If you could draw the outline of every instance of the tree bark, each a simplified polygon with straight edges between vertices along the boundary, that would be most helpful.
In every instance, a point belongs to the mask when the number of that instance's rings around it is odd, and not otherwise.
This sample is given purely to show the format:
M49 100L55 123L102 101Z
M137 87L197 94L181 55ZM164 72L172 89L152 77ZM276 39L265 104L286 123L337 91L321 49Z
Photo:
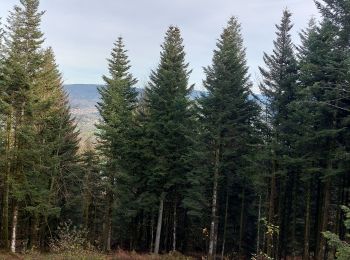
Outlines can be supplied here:
M151 221L151 229L150 227L151 237L150 248L150 252L153 252L154 234L154 217L152 212Z
M17 204L14 205L13 214L12 230L11 245L11 252L15 253L16 251L16 238L17 226L18 210Z
M161 232L163 216L163 212L164 202L165 195L163 192L160 197L160 201L159 208L158 217L156 233L156 237L154 253L157 254L159 253L159 249L160 241Z
M225 250L226 237L227 227L228 208L228 190L226 194L225 212L224 226L223 237L222 247L221 256L221 260L225 259L224 258Z
M293 179L293 183L292 201L292 229L291 233L292 243L292 256L294 260L297 256L297 240L296 236L297 220L297 188L298 184L297 182L298 176L295 172L292 177Z
M39 244L38 235L39 217L35 214L34 213L31 217L31 231L29 243L28 248L30 249L34 249L32 248L38 247Z
M276 178L275 173L275 159L273 159L272 166L273 164L271 180L270 185L270 193L269 204L268 223L269 225L273 225L274 224L274 220L275 198ZM272 253L273 251L273 238L274 234L268 234L267 237L267 254L269 257L273 257Z
M215 154L215 165L213 183L213 188L211 216L210 236L209 237L209 249L208 256L209 254L209 259L213 259L215 257L216 251L216 247L215 243L217 232L216 233L217 215L216 217L217 209L217 202L218 184L219 170L220 150L221 149L217 148Z
M177 202L176 198L174 204L173 221L173 241L172 250L175 251L176 251L176 235L177 229L176 231L177 227Z
M322 234L322 232L323 232L327 231L328 221L328 214L330 202L330 179L328 176L327 178L324 185L324 193L323 191L324 196L322 214L320 230L319 234L320 238L320 242L318 254L317 253L318 257L317 259L324 259L325 255L326 243L326 241Z
M239 256L241 260L242 258L242 246L243 240L244 222L244 217L245 199L245 189L243 186L241 197L242 195L241 202L241 208L240 223L240 227L239 244Z
M114 197L113 194L111 190L109 190L108 193L108 205L106 218L105 225L105 249L107 252L111 251L111 243L112 225L112 213L113 201ZM110 184L112 188L114 184L114 179L111 175L110 180Z
M6 250L10 249L9 248L9 188L10 190L9 181L10 173L11 169L10 156L11 142L12 116L12 112L11 112L7 119L6 134L6 166L3 183L4 190L3 197L2 223L2 232L1 237L3 241L3 245Z
M261 211L261 195L259 195L259 199L258 212L257 229L257 241L256 254L258 255L260 252L260 227Z
M307 188L306 208L305 213L305 220L304 239L304 247L303 260L309 260L309 249L310 231L310 217L311 199L311 181L309 180Z
M109 252L111 251L111 238L112 228L112 224L111 213L108 213L109 217L108 215L107 228L107 234L106 247L106 251ZM111 212L112 211L110 207L109 212Z

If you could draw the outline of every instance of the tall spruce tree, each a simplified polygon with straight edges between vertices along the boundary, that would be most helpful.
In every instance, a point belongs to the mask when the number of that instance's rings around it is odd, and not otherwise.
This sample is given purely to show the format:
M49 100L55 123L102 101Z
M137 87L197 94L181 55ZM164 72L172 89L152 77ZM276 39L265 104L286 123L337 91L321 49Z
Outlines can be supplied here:
M34 107L37 112L35 117L40 119L36 128L41 132L36 133L37 139L37 144L41 144L40 149L41 153L37 171L42 173L38 176L39 180L34 180L33 185L34 187L45 180L41 188L40 199L40 204L36 202L36 214L39 218L38 226L39 234L33 234L34 240L33 246L43 246L49 234L48 227L43 228L47 222L52 230L56 230L56 225L58 221L66 221L75 218L66 216L69 208L76 208L81 206L73 200L80 194L81 182L82 178L79 163L78 149L79 145L79 133L77 129L76 124L70 113L70 109L67 96L63 88L63 82L54 57L53 50L50 48L44 51L43 65L41 71L41 88L37 89L36 97L40 98L41 102L37 102Z
M292 208L293 200L293 187L296 187L296 182L295 171L293 167L288 167L289 163L285 156L289 157L293 152L289 138L289 133L293 125L290 119L288 105L295 100L296 96L297 62L294 54L294 48L291 37L290 32L293 26L291 23L291 14L288 10L284 10L280 25L276 25L277 30L276 32L277 38L274 42L274 47L273 54L269 55L264 52L264 60L266 68L259 67L264 81L260 85L260 90L267 100L266 104L267 124L271 127L267 137L267 141L271 152L269 196L267 221L269 226L279 226L280 232L269 232L267 236L267 254L271 257L281 257L282 251L286 254L286 242L289 226L289 220L296 224L295 219L289 219L290 213L288 209ZM291 235L288 236L292 239L296 239Z
M211 195L211 216L209 246L209 257L214 260L217 249L219 219L218 212L219 199L226 193L225 198L241 198L242 208L238 207L243 218L247 212L244 203L245 192L249 191L248 182L250 173L245 166L250 164L249 160L252 150L251 144L256 142L254 126L257 122L259 111L257 104L250 98L251 91L249 77L240 25L236 18L232 16L223 31L217 43L217 48L214 52L213 65L205 69L206 78L204 85L207 91L199 101L201 110L200 114L206 137L204 150L211 177L212 190ZM223 229L223 252L225 247L225 240L227 225L226 220ZM227 219L227 214L232 214L232 207L226 209L224 218ZM238 241L242 242L244 231L241 226L241 235ZM226 206L233 203L231 200ZM243 196L237 196L239 192Z
M188 82L190 72L188 69L188 65L185 61L185 55L183 41L181 37L179 28L172 26L167 30L162 48L160 62L156 70L151 73L149 85L147 86L145 95L146 117L144 125L148 141L148 148L146 151L150 161L147 174L149 188L157 196L159 205L157 226L154 252L158 254L159 250L164 206L166 199L171 199L173 204L171 207L173 210L173 250L176 250L176 211L182 200L182 186L189 171L188 159L191 144L193 113L191 108L192 106L189 96L193 88Z
M62 165L64 160L63 156L56 156L63 146L67 146L69 136L73 140L69 149L69 160L73 162L77 151L77 135L73 121L70 117L69 110L60 75L54 60L52 50L43 49L43 35L40 29L41 17L44 13L39 11L39 0L22 0L20 6L15 6L8 20L8 33L6 57L4 67L4 82L5 90L3 96L7 104L4 112L6 119L6 136L5 145L6 149L4 153L6 158L3 205L3 223L2 238L7 249L9 237L9 208L12 216L11 250L15 252L18 226L25 226L28 231L20 234L28 240L28 246L45 246L47 235L48 218L53 215L58 217L60 210L59 206L50 200L55 178L64 178L72 172L69 168L60 168L60 177L55 169L58 164ZM20 214L24 214L27 218L23 224ZM11 200L11 209L8 205Z
M5 95L7 106L5 111L6 115L6 166L4 182L3 213L3 223L2 238L7 249L8 247L9 207L10 183L13 183L12 187L11 196L13 200L13 227L12 242L15 242L16 225L15 221L17 217L18 208L17 203L24 200L24 193L22 193L20 187L24 182L24 165L25 157L22 148L28 144L25 142L31 138L24 133L31 127L28 107L30 91L33 87L42 58L40 48L43 41L42 34L39 29L42 13L38 11L39 1L21 1L21 6L15 6L8 20L8 25L7 56L4 69L5 89Z
M1 206L0 215L2 219L6 214L2 211L7 208L3 206L6 201L6 187L5 183L7 183L6 176L7 178L6 169L6 165L7 161L5 153L6 153L6 115L4 111L6 110L5 90L4 79L4 61L5 57L4 38L4 31L2 27L1 20L0 21L0 170L1 174L0 177L0 192L1 190L0 201ZM6 219L3 219L1 222L0 234L1 232L0 241L2 242L4 237L9 237L6 233L7 228L6 225ZM7 242L4 243L0 243L0 247L8 247Z
M103 217L105 213L103 210L104 206L104 196L103 194L104 190L100 168L100 164L99 159L96 153L95 147L90 143L89 143L84 147L84 151L82 155L82 166L84 174L83 187L82 195L83 197L83 206L82 217L84 228L86 228L88 232L89 236L89 240L91 244L97 246L95 241L100 241L103 230L99 227L102 227L103 223Z
M315 211L313 219L315 228L311 230L314 235L310 238L306 237L310 242L310 250L320 259L331 257L334 252L327 250L325 239L321 233L331 229L338 234L345 234L344 227L341 222L342 216L340 205L346 204L348 200L348 195L340 195L349 187L348 170L349 165L346 156L348 147L347 138L349 125L346 119L350 114L346 107L349 99L346 88L347 88L349 65L344 47L339 42L342 38L340 31L331 20L325 17L321 23L304 41L300 63L300 91L302 95L298 110L303 111L305 120L312 130L309 135L303 134L304 140L310 150L308 157L312 160L315 174L313 182L317 192L313 195L315 199L309 204Z
M106 188L107 193L106 197L107 205L106 209L105 230L104 249L110 251L112 231L112 214L115 201L130 192L130 187L124 188L123 183L127 182L129 165L130 160L129 155L135 141L132 137L136 127L134 117L134 113L137 103L137 93L134 86L137 82L130 72L130 66L122 38L119 37L113 49L109 61L109 72L110 76L103 76L106 86L100 88L99 92L101 96L101 100L97 105L101 118L97 126L98 131L97 135L99 143L97 148L103 157L104 165L104 171L107 179Z

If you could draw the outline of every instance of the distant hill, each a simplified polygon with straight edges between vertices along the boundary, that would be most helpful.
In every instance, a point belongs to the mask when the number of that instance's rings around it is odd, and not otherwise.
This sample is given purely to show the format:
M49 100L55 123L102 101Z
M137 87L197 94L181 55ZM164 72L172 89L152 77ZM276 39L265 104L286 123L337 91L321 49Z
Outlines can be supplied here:
M96 108L96 103L100 100L100 96L98 92L98 87L101 87L103 85L89 84L70 84L68 85L64 85L64 88L68 95L71 108L71 112L76 119L78 123L78 127L83 135L87 137L91 135L95 129L94 125L98 120L98 112ZM202 92L195 89L191 94L190 98L194 99L200 96ZM137 88L138 93L141 94L145 91L141 88Z
M82 107L89 106L87 107L95 106L95 105L99 100L99 98L98 87L102 87L102 85L90 84L72 84L68 85L65 85L64 87L66 91L69 95L69 99L72 107ZM190 96L193 100L201 95L202 91L194 90L191 94ZM144 89L140 88L136 88L140 95L144 92Z
M94 124L98 122L98 113L96 105L100 98L98 91L98 87L100 87L103 85L89 84L72 84L68 85L65 85L64 88L68 95L71 108L71 112L76 119L78 124L78 127L82 133L83 137L87 137L91 136L95 130ZM204 92L202 91L195 90L191 93L190 98L193 99L200 97ZM141 88L137 88L138 93L141 94L145 91Z

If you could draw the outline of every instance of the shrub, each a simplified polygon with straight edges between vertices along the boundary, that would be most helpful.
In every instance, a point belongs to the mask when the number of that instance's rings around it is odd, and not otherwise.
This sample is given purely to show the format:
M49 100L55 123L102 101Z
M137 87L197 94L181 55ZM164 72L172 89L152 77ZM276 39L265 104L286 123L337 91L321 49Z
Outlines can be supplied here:
M96 250L89 242L87 238L88 236L88 230L74 226L73 226L71 221L60 224L57 231L57 236L50 241L50 248L53 253L75 255L83 255Z

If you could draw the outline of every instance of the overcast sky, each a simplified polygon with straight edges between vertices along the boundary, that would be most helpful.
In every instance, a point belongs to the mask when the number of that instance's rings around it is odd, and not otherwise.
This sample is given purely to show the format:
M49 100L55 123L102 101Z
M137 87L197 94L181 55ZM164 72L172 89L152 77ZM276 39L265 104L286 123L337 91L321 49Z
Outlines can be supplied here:
M202 67L210 64L216 41L230 16L237 16L242 25L242 31L247 52L247 58L253 83L257 81L258 75L258 66L263 65L262 58L263 52L271 52L275 29L274 24L279 23L283 9L288 7L293 14L293 38L298 42L298 32L307 25L309 19L317 13L313 0L98 0L41 0L41 9L46 11L42 24L42 29L45 33L46 45L53 47L66 84L79 83L102 83L101 75L106 73L107 64L106 60L109 56L113 43L118 36L123 35L132 65L132 72L139 80L139 86L143 86L147 81L151 69L155 68L159 60L160 44L169 25L177 25L181 29L188 61L193 71L191 78L191 83L195 83L197 89L201 89L203 74ZM0 16L4 19L12 8L20 0L0 0Z

